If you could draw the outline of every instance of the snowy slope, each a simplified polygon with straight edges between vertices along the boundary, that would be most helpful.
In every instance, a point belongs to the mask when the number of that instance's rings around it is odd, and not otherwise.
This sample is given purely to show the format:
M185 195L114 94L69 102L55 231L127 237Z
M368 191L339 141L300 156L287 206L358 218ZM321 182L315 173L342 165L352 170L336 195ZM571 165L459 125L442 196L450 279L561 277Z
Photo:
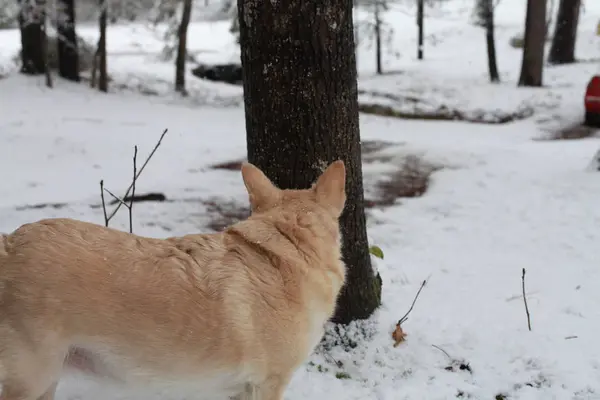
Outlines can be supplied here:
M389 146L369 155L364 164L367 189L413 154L442 168L433 174L429 189L422 197L400 200L391 207L368 210L370 243L381 246L386 258L376 262L383 279L383 306L372 319L354 328L370 332L372 336L350 352L339 347L315 353L295 377L286 395L287 400L314 399L438 400L459 398L484 399L600 399L600 346L596 338L600 329L600 175L585 169L600 146L598 137L572 141L539 141L547 125L542 120L569 122L582 118L582 92L590 74L599 70L597 61L546 69L547 88L532 90L515 89L521 53L508 47L507 40L521 28L524 8L520 0L503 0L497 8L499 59L504 82L498 86L487 85L483 34L479 28L468 26L468 2L457 0L428 11L428 32L443 41L427 49L425 62L414 61L414 21L407 6L387 15L397 28L396 48L404 49L399 59L389 58L386 68L404 70L403 74L373 77L372 50L365 44L359 53L362 89L417 94L432 102L440 98L465 108L512 109L523 101L536 107L535 117L519 122L496 126L448 122L412 121L361 115L362 141L385 141ZM101 95L86 88L57 80L55 89L44 88L42 79L29 79L16 75L0 80L0 231L11 231L23 223L46 217L65 216L101 223L99 180L120 195L130 181L133 146L138 144L141 159L150 151L165 127L170 130L138 183L138 192L163 191L169 202L137 204L134 208L134 229L137 234L159 237L209 230L214 203L245 207L247 201L239 172L210 169L213 164L245 157L245 130L240 88L191 80L195 94L184 100L169 95L172 67L155 59L160 44L141 28L112 27L110 71L125 82L136 80L157 90L157 96L143 96L130 90ZM59 386L58 399L191 399L195 395L178 388L120 388L70 375ZM215 58L235 57L223 22L196 25L191 46ZM593 35L600 12L600 6L588 1L580 29L578 53L592 59L600 56L600 38ZM394 348L390 335L396 321L406 312L423 279L429 280L404 328L408 334L406 342ZM17 32L0 32L0 58L17 49ZM528 331L521 290L521 268L527 269L526 286L533 331ZM447 371L451 361L436 345L457 361L469 365L472 371ZM124 211L110 225L127 230L127 217ZM145 54L122 55L136 48ZM94 35L91 28L80 33Z

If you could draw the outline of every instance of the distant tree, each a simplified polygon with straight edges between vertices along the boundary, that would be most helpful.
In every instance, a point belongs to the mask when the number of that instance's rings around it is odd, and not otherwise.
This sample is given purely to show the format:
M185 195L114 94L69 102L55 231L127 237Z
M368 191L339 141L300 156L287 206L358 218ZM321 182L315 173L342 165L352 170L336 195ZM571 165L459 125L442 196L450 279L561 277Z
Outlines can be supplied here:
M347 205L340 219L343 242L343 258L348 268L347 283L341 293L334 321L344 323L369 317L380 304L381 294L381 279L375 273L371 265L365 221L359 125L357 79L353 27L352 2L348 0L304 0L272 1L238 0L241 52L241 57L244 73L244 97L246 120L248 160L262 169L275 184L282 188L309 188L326 164L338 159L344 159L347 170Z
M57 5L57 29L58 51L59 75L63 78L77 82L80 80L79 71L79 61L78 46L75 27L76 23L75 12L75 0L58 0Z
M376 70L377 74L383 74L382 65L382 26L381 13L385 8L385 3L380 0L375 0L373 5L374 7L374 25L376 49Z
M495 44L495 34L494 11L496 4L494 4L494 0L476 0L475 12L476 24L485 28L487 49L488 68L490 80L492 83L499 82L500 78L497 64L497 60Z
M525 86L538 87L542 86L543 76L544 51L546 32L546 0L527 0L527 4L522 64L518 86Z
M424 56L424 0L417 0L417 14L416 18L418 30L418 38L417 45L418 43L417 52L417 59L422 60Z
M36 1L23 0L19 0L19 25L21 36L21 44L22 48L21 55L21 73L28 75L40 75L45 73L46 67L44 57L45 52L44 45L45 41L44 36L44 25L46 16L45 1L35 0Z
M107 27L108 5L108 0L99 0L100 8L99 27L100 33L100 37L98 42L97 59L99 74L98 87L101 92L108 92L108 83L107 60L107 54L106 33Z
M44 65L45 83L48 88L53 88L53 81L50 69L49 62L49 44L47 32L47 21L46 14L44 11L44 16L42 20L41 27L42 27L41 34L41 41L42 45L41 48L42 54L42 58ZM45 3L44 5L43 5L45 10Z
M560 0L554 34L550 49L548 61L553 64L563 64L575 62L575 48L577 31L581 2L580 0Z
M184 0L181 21L178 31L178 49L176 61L176 67L175 90L184 94L185 92L185 67L187 55L187 34L189 23L191 18L192 4L192 0Z

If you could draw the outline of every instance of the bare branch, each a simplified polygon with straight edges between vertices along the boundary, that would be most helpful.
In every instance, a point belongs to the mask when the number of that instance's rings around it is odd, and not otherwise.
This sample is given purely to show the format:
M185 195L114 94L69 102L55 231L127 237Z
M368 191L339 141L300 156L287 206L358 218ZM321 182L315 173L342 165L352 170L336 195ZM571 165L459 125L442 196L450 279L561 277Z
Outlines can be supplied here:
M522 270L522 291L525 309L527 318L527 322L529 331L531 331L532 330L531 326L531 322L526 295L525 286L525 277L526 271L524 267Z
M431 346L437 349L445 354L451 361L454 360L449 354L449 353L445 351L445 350L440 347L436 345L432 344Z
M159 140L145 161L140 169L134 177L134 179L132 183L127 190L123 198L127 197L134 186L136 181L139 177L150 160L160 145L164 137L168 131L168 129L165 129L159 139ZM112 219L119 209L124 203L120 202L117 206L114 211L110 214L108 220Z
M109 190L105 188L104 187L104 191L105 191L112 197L121 205L123 205L127 208L129 208L129 204L126 203L120 198L114 194ZM109 222L110 220L113 217L109 217Z
M104 182L102 179L100 182L101 196L102 206L105 224L106 227L108 227L109 221L107 214L106 207L105 199L104 194Z
M408 316L412 310L419 296L421 291L426 284L428 280L424 280L421 285L409 309L403 317L398 321L397 326L398 326L405 322L408 318Z
M135 187L137 171L137 164L136 166L137 158L137 153L138 149L136 144L136 146L134 146L133 167L133 173L132 190L132 194L130 198L130 201L128 209L129 213L129 223L130 233L133 233L133 218L132 213L133 203L135 195Z

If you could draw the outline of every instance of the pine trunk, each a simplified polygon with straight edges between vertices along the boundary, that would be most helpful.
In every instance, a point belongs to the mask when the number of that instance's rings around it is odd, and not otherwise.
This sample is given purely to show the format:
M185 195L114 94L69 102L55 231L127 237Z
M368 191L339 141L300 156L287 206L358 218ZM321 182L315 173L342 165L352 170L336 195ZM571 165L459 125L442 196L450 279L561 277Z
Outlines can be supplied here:
M563 64L575 62L575 49L577 30L581 3L580 0L560 0L554 35L550 49L548 62L554 64Z
M79 71L79 66L78 47L75 26L75 0L58 0L58 9L60 12L57 29L58 37L58 53L59 75L66 79L77 82L80 80Z
M546 0L527 0L527 6L525 26L525 32L522 64L519 82L519 86L541 87L543 80L544 51L546 32Z
M347 283L340 296L334 322L344 323L369 317L380 304L381 281L371 267L365 223L357 92L357 81L351 0L333 0L324 3L318 0L291 0L284 2L253 0L238 0L242 65L244 72L244 96L246 120L248 160L260 168L281 188L308 188L327 164L338 159L345 160L347 171L347 204L340 221L343 238L343 257L348 268Z

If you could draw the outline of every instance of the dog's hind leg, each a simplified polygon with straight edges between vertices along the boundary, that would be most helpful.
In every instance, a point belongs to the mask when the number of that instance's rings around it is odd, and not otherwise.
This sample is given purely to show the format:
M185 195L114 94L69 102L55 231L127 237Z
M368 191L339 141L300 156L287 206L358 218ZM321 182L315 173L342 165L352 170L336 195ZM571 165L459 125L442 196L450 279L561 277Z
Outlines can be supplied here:
M15 334L9 335L4 331L1 337L0 350L0 363L2 367L2 391L0 395L0 400L53 400L56 387L61 374L64 360L67 351L67 347L60 346L56 341L24 341Z

